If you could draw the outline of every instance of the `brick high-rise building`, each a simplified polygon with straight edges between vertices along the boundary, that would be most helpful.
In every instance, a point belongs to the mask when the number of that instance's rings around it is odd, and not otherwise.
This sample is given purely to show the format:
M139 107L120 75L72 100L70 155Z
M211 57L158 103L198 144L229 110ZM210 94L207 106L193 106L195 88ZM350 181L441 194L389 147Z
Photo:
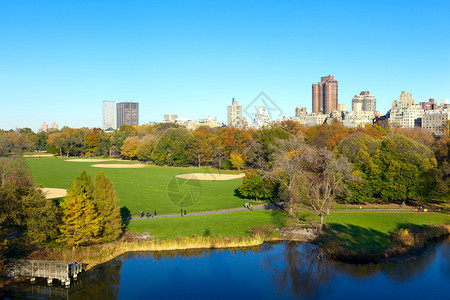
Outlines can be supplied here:
M117 109L117 128L119 128L123 125L139 125L139 104L136 102L124 102L120 103L117 103L116 107Z
M321 77L321 82L312 85L312 112L317 114L318 113L329 114L333 111L338 110L338 81L334 80L334 76L329 76Z

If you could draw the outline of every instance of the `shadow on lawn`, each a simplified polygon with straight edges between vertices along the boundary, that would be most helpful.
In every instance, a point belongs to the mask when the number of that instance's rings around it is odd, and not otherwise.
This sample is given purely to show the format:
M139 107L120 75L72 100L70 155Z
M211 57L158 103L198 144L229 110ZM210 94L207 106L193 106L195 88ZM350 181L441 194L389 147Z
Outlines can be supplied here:
M124 226L124 230L127 230L129 224L131 219L131 213L129 209L125 206L120 208L120 212Z
M347 225L334 223L327 224L318 240L319 243L328 240L337 241L340 245L353 250L365 249L376 250L386 248L389 244L389 234L378 231L371 228L366 228L354 225Z

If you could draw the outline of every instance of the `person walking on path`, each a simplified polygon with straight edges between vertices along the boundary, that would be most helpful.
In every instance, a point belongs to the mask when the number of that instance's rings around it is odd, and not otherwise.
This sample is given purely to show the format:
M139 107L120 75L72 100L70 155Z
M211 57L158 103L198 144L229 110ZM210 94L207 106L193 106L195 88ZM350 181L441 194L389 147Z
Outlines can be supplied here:
M156 217L157 214L156 210L154 210L154 214Z
M181 214L181 218L183 215L183 209L180 209Z
M140 216L142 219L144 215L144 213L141 209Z
M184 215L186 216L186 208L184 211Z

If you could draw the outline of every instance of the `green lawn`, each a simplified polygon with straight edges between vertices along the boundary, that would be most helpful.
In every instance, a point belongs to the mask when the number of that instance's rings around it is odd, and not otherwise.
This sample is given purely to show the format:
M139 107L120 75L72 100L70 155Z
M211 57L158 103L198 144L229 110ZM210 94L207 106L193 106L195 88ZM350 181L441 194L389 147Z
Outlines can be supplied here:
M346 246L353 249L383 249L389 245L389 232L412 225L443 224L450 224L450 215L437 213L403 213L354 212L350 213L333 213L325 218L325 222L329 228L325 230L325 236L330 236L341 241Z
M163 239L177 237L187 237L196 235L227 236L240 236L248 234L248 230L256 226L261 226L266 224L281 227L284 225L284 215L278 211L247 211L243 212L201 216L190 216L175 218L147 219L130 221L127 230L131 232L139 233L146 232L151 232L155 237Z
M93 177L102 170L111 180L114 184L120 199L120 205L124 211L128 211L134 216L138 215L140 211L152 211L156 209L159 214L178 213L179 207L176 203L184 196L188 196L183 203L188 212L215 210L238 207L242 206L247 200L235 196L235 189L242 184L242 179L237 179L226 181L191 181L186 184L185 180L175 179L175 175L184 173L207 172L215 173L219 171L210 169L163 167L153 166L136 169L113 169L90 167L94 164L110 163L139 163L137 162L116 162L112 161L100 162L69 162L62 158L28 158L27 163L31 170L36 184L41 184L45 187L70 189L73 180L84 170ZM193 205L189 205L189 199L192 194L196 201ZM172 192L170 199L167 191L176 189L179 184L179 191ZM238 173L233 171L221 171L225 173Z

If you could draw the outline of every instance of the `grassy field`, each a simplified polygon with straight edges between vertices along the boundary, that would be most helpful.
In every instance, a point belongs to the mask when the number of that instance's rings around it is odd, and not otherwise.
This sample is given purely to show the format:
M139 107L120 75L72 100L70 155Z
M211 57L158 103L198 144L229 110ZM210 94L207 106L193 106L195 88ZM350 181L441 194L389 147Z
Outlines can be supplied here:
M284 215L278 211L247 211L243 212L201 216L189 216L177 218L146 219L142 220L136 220L130 221L126 231L137 233L150 232L155 237L163 239L178 237L207 236L243 236L248 234L250 229L256 226L271 225L281 228L284 224Z
M389 232L412 225L416 225L420 226L430 224L450 224L450 215L438 213L400 213L357 212L353 213L333 213L325 218L325 223L329 226L325 231L325 236L330 236L341 241L347 247L353 249L383 249L389 245Z
M27 163L31 170L36 184L41 184L45 187L70 189L73 180L84 170L93 177L102 170L114 184L120 199L120 206L134 216L138 215L140 211L152 211L156 209L159 214L178 213L180 208L177 204L180 199L185 196L184 207L190 212L215 210L239 207L249 201L235 196L235 189L242 184L242 178L225 181L188 181L175 179L175 175L186 173L209 172L217 174L218 170L212 170L193 168L184 168L149 166L145 168L131 169L113 169L92 167L93 164L134 163L139 162L119 162L115 161L95 162L69 162L62 158L29 158ZM196 199L195 203L189 205L190 194ZM225 173L238 173L233 171L221 171ZM172 190L170 199L167 191Z

